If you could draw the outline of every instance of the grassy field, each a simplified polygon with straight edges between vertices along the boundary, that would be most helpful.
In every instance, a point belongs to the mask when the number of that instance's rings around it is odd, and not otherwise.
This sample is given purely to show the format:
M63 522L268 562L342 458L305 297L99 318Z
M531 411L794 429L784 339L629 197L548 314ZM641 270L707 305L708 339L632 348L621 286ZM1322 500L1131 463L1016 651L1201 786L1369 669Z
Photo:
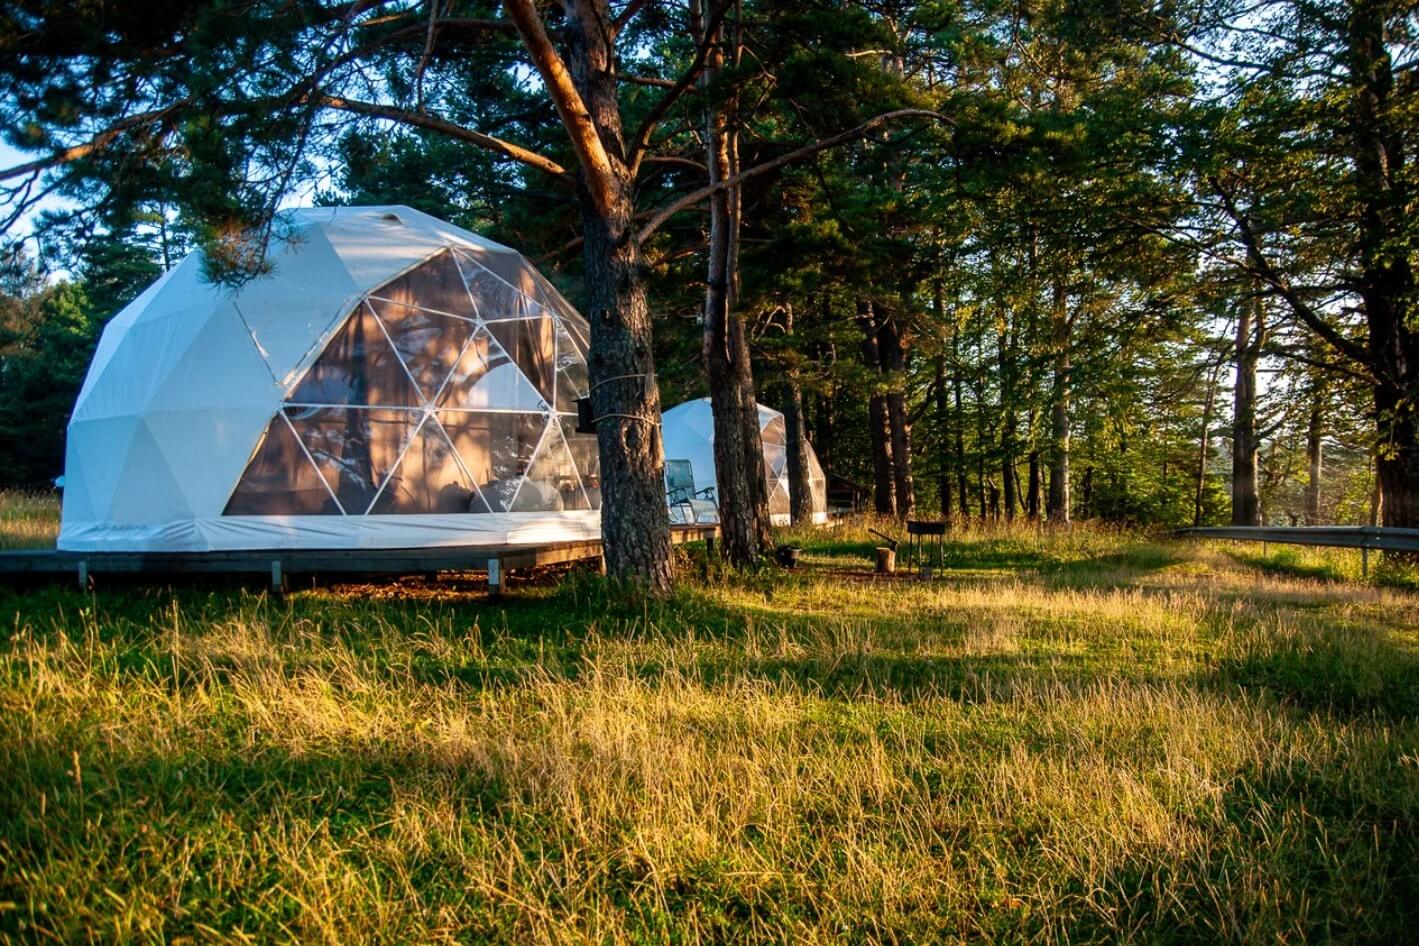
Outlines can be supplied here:
M871 580L871 538L855 527L810 534L804 571L728 579L691 554L670 601L642 601L589 574L523 587L496 607L459 582L324 587L280 599L225 588L0 591L0 772L0 937L18 942L597 943L1304 942L1413 942L1419 923L1419 594L1359 584L1351 558L1180 544L1094 529L965 533L948 547L948 567L933 582ZM30 543L45 530L24 510L0 515Z
M0 490L0 550L53 547L57 535L59 523L57 496L54 492L38 493L26 493Z

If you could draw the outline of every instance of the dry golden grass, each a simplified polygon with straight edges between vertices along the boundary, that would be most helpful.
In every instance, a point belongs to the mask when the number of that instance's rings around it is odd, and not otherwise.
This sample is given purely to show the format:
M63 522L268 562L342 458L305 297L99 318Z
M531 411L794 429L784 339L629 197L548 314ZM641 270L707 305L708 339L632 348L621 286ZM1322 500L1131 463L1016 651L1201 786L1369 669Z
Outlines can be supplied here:
M59 509L58 494L51 492L21 492L0 490L0 550L53 547L59 528Z
M637 601L590 575L524 591L503 605L309 591L283 601L220 589L0 592L10 630L0 666L0 935L19 941L396 943L903 942L1196 942L1403 941L1419 914L1419 595L1256 569L1222 548L1154 543L1134 535L1081 528L1068 533L976 532L951 545L948 568L934 582L845 580L844 569L864 569L870 538L855 528L811 535L805 572L731 578L687 560L682 590L667 602Z

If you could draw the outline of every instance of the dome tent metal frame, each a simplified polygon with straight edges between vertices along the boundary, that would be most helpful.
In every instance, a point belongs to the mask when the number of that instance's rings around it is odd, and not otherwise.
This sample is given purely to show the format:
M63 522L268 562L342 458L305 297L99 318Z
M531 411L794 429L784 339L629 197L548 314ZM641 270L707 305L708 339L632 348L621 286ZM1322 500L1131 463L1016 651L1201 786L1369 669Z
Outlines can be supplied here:
M392 548L561 541L599 537L599 484L595 438L575 434L575 401L586 394L587 323L520 254L407 207L309 209L290 212L284 221L293 236L272 248L270 272L231 292L201 280L201 257L194 253L116 316L104 333L71 420L60 548L75 550L191 551L254 548Z
M690 461L696 492L717 486L717 473L714 460L714 431L712 407L709 397L682 402L662 414L662 431L666 458ZM787 439L784 415L759 403L758 410L771 521L775 525L788 525L791 519L790 488L787 465ZM810 442L805 439L812 499L812 521L816 524L827 523L827 484L825 475ZM672 522L679 522L682 514L672 507L670 511Z

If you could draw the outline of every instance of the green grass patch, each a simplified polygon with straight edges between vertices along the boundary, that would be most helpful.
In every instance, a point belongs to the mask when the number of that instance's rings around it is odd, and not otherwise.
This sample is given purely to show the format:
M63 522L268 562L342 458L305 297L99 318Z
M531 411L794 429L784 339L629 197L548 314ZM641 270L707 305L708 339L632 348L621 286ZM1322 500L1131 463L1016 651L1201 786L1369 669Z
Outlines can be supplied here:
M864 526L783 534L806 547L802 569L728 576L693 550L682 555L680 588L666 600L645 600L590 573L521 588L497 605L455 587L329 586L283 598L219 586L0 589L0 767L0 939L24 942L564 943L569 942L1148 942L1405 941L1419 914L1419 595L1239 560L1214 548L1089 527L1052 531L1023 526L955 533L934 580L873 578Z

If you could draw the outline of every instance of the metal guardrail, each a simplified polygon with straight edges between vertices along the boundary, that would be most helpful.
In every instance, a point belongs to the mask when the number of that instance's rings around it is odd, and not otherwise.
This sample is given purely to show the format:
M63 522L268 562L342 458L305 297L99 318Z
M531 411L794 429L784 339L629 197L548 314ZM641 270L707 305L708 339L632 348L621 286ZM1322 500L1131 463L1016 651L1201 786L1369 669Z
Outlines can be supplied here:
M1361 526L1256 527L1227 526L1223 527L1195 527L1175 530L1175 536L1342 548L1359 548L1362 552L1362 574L1368 576L1368 559L1370 550L1402 552L1419 552L1419 529Z

